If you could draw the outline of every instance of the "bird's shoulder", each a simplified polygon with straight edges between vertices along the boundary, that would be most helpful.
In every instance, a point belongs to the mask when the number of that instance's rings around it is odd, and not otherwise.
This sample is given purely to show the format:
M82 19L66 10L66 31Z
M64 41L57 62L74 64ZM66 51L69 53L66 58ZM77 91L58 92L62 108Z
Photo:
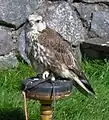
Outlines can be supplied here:
M66 40L57 32L54 30L47 27L45 30L44 29L38 38L40 43L40 44L48 48L52 48L52 50L56 50L58 52L67 52L65 51L69 49L70 51L71 47L71 44Z

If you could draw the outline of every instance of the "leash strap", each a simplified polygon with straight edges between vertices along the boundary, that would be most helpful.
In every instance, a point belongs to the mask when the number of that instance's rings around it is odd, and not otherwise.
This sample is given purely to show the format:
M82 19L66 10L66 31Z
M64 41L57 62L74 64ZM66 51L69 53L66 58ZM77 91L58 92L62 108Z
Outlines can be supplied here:
M53 106L52 104L53 109L52 120L54 120L54 116L56 104L55 91L55 81L51 81L52 86L53 88L52 89L53 91L51 96L53 96Z
M25 116L25 120L28 120L28 116L27 109L26 98L26 94L23 90L22 92L24 100L24 110Z

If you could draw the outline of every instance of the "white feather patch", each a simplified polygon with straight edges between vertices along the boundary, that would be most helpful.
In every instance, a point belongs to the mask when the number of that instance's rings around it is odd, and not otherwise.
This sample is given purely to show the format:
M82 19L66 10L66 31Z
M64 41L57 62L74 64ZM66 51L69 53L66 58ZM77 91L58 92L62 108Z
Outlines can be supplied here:
M89 93L91 93L84 85L81 81L82 80L79 80L78 76L77 78L74 72L74 74L70 72L64 64L62 66L62 73L61 73L63 77L69 78L75 81L77 81L75 82L83 88L83 89Z

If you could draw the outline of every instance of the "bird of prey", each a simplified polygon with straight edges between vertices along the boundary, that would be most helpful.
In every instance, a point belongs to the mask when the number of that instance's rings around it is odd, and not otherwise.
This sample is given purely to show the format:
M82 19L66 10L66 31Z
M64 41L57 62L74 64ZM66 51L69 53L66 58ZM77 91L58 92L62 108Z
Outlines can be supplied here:
M71 44L66 40L57 32L54 30L49 28L46 24L42 16L38 13L34 14L31 14L28 18L28 24L29 28L27 34L27 48L26 46L27 55L34 69L38 72L44 74L42 75L43 79L44 79L48 78L50 75L52 80L55 80L55 77L58 76L61 78L72 80L73 83L76 88L81 92L86 95L91 95L95 93L83 72L78 64L77 60L76 60L72 51Z

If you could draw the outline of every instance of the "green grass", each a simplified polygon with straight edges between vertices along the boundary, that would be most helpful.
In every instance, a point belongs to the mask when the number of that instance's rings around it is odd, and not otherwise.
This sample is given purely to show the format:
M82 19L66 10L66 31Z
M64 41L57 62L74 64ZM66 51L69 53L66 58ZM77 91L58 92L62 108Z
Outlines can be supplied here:
M83 68L87 75L92 85L96 92L97 99L92 98L88 98L84 96L76 90L72 90L72 96L68 97L67 97L63 100L61 100L57 101L55 115L55 119L53 120L108 120L109 118L109 63L108 61L102 62L104 61L85 61L83 64ZM23 98L21 94L20 85L20 81L28 77L36 75L35 74L31 67L27 66L22 63L21 63L17 69L13 69L5 71L0 71L0 120L24 120L23 102ZM32 100L30 102L28 99L27 103L29 116L29 120L39 120L40 109L40 105L39 102L36 102Z

